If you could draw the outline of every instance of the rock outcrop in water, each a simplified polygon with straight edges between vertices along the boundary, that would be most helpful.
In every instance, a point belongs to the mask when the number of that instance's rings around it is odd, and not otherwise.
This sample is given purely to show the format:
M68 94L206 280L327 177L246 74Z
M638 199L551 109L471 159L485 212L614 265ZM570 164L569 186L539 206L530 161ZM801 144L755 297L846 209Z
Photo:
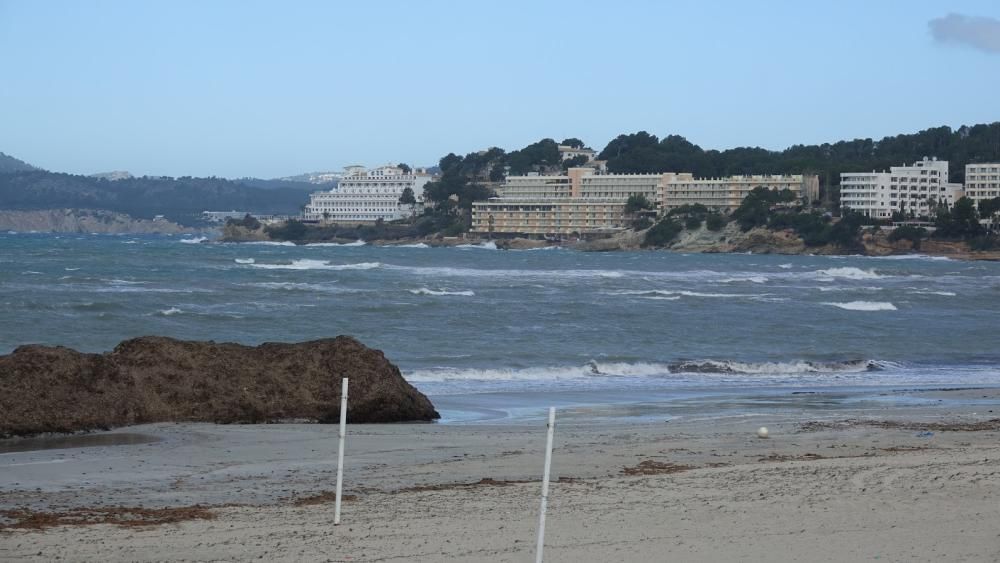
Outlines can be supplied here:
M184 341L161 337L142 337L123 342L108 354L87 354L63 347L32 345L18 347L12 354L0 357L0 437L21 436L49 432L70 432L166 421L194 421L224 423L258 423L295 419L326 423L339 421L341 378L350 377L348 421L354 423L429 421L440 417L428 399L402 378L399 369L385 358L382 352L367 347L351 337L340 337L301 343L266 343L256 347L227 343Z

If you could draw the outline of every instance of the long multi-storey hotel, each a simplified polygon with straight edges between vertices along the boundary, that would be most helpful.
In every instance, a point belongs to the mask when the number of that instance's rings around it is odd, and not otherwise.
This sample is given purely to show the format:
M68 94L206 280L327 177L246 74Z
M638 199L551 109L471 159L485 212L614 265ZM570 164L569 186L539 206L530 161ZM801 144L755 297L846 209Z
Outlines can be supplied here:
M658 206L661 213L685 204L700 203L714 209L729 211L739 206L743 198L755 187L762 186L775 190L790 189L801 198L812 200L818 195L818 179L814 176L740 176L716 179L695 179L691 173L640 174L599 174L592 168L569 168L565 175L551 176L534 175L509 177L497 191L497 197L473 204L472 232L484 233L542 235L590 234L624 229L629 219L625 213L625 205L631 195L641 195Z
M963 194L962 184L948 182L948 161L925 157L911 166L894 166L887 172L850 172L841 174L841 205L870 217L882 219L891 218L894 212L902 212L907 215L928 216L934 207L941 205L952 206Z
M315 192L310 195L310 203L304 208L303 219L318 221L365 223L381 220L388 221L401 219L414 213L414 206L400 204L399 199L407 187L411 189L419 205L423 198L423 187L431 178L430 174L406 171L392 164L369 170L361 166L346 166L345 171L337 187L331 190Z
M814 175L753 175L695 179L691 173L669 173L663 175L657 191L657 204L663 213L684 205L702 204L711 209L722 211L734 211L753 189L760 187L778 191L787 189L795 193L798 199L813 203L818 198L819 190L818 177Z

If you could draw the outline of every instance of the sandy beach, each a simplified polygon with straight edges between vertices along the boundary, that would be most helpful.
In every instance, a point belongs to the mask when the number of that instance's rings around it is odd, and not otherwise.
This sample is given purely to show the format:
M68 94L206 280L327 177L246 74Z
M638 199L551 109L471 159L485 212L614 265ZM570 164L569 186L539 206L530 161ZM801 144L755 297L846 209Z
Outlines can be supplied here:
M73 448L72 438L53 449L23 451L38 444L6 442L0 456L0 560L141 561L524 561L533 559L545 427L543 423L497 425L412 424L350 427L343 525L332 526L336 444L336 427L313 425L219 426L204 424L147 425L89 436L99 444ZM572 417L557 426L545 554L547 561L995 561L1000 559L1000 424L1000 391L993 389L912 392L922 404L884 409L789 410L784 414L602 424ZM760 440L753 432L762 423L769 427L772 437ZM70 520L113 523L53 525Z

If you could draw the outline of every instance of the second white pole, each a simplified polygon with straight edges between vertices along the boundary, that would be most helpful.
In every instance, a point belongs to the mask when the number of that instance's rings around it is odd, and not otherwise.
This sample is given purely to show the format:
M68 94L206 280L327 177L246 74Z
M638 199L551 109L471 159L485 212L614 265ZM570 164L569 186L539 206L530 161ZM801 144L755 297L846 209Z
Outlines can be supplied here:
M538 532L536 551L536 563L542 563L543 559L543 552L547 502L549 490L550 473L553 444L555 419L555 407L549 407L547 430L547 440L542 489L541 504L539 517Z
M342 494L344 454L348 397L348 378L343 378L342 385L339 431L339 442L336 487L334 525L339 525L340 521Z

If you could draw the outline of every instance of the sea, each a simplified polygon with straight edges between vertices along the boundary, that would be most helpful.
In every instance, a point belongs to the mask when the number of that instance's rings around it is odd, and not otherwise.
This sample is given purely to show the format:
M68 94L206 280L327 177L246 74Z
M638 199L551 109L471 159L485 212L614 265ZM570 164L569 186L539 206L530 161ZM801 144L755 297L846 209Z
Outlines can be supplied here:
M861 405L874 409L916 399L893 390L1000 386L1000 263L963 261L920 255L887 257L726 254L684 254L655 251L591 253L563 249L499 250L491 243L442 248L423 245L373 246L361 241L346 244L222 243L194 236L25 234L0 233L0 355L28 343L61 345L92 352L108 351L123 339L147 335L256 344L270 341L291 342L348 335L385 352L409 381L433 400L445 424L510 423L538 420L550 405L581 419L665 420L725 414L755 414Z

